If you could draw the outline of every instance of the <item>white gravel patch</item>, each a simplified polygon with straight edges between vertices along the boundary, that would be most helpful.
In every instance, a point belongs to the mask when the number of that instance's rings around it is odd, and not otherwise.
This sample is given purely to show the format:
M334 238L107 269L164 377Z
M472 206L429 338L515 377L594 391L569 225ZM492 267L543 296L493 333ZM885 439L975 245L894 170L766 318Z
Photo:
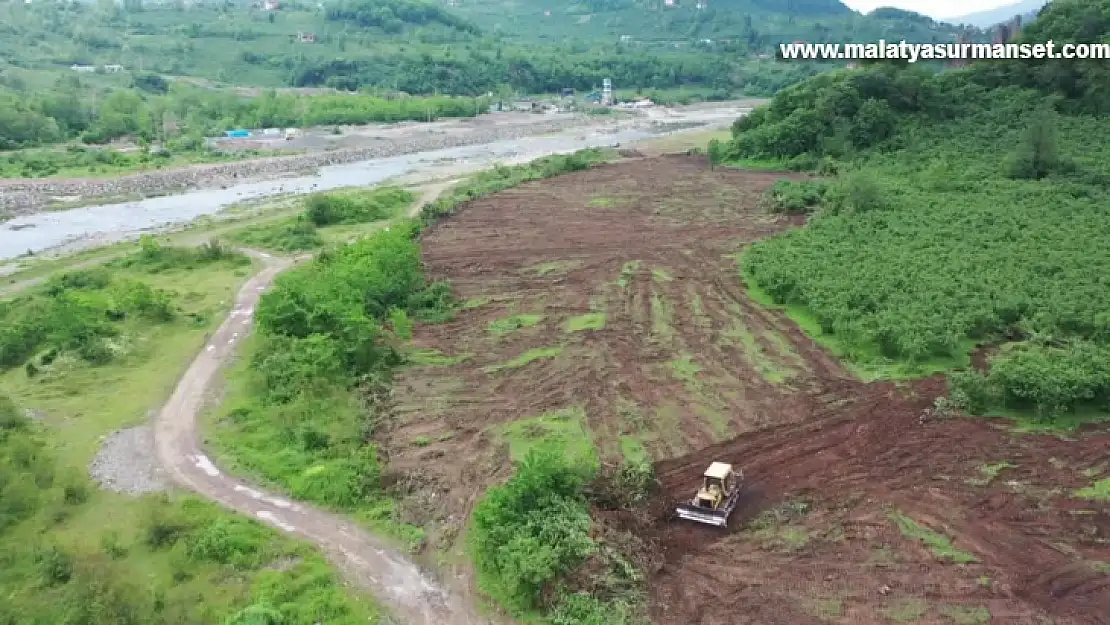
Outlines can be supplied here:
M137 495L167 490L169 482L155 455L152 427L146 425L117 431L105 437L100 450L90 466L90 473L94 480L103 488L124 494Z

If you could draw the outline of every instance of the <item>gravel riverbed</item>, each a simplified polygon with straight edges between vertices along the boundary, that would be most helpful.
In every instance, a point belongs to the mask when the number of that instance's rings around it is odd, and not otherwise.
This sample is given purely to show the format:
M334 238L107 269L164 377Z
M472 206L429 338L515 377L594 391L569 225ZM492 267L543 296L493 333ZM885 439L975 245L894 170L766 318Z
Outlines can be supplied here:
M442 149L474 145L557 132L580 126L601 125L597 118L580 115L562 115L526 124L480 126L460 132L446 132L414 127L411 135L378 139L374 145L291 156L275 157L152 171L106 179L24 179L0 181L0 214L12 217L34 213L60 201L70 202L106 197L140 196L146 197L201 188L217 188L250 180L272 178L326 166Z

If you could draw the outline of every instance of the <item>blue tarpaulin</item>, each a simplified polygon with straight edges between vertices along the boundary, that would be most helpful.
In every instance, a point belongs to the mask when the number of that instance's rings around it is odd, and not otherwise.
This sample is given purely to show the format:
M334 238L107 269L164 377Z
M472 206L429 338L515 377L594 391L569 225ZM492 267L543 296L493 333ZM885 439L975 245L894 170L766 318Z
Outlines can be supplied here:
M225 132L226 137L231 138L248 138L251 134L249 130L231 130Z

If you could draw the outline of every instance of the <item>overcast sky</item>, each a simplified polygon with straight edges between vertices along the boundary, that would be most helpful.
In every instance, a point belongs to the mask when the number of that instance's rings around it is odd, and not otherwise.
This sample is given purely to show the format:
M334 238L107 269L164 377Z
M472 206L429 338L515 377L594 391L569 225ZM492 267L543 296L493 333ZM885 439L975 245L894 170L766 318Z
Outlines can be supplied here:
M848 7L864 13L883 6L891 6L924 14L935 19L957 17L1014 3L1016 0L843 0Z

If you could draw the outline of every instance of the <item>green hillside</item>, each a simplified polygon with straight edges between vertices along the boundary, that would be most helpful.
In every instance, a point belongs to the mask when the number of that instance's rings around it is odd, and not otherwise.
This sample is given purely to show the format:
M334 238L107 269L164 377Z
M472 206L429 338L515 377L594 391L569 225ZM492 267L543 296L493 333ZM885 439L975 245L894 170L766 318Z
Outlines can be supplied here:
M775 302L785 306L816 336L870 375L914 375L968 365L969 349L978 344L992 349L989 373L953 373L953 401L974 412L995 412L1068 422L1110 411L1110 256L1104 242L1110 238L1110 174L1108 108L1102 95L1110 85L1101 61L1040 60L986 63L936 75L915 69L886 66L824 74L780 92L769 105L736 122L724 159L778 160L793 167L840 173L835 179L801 185L780 185L773 197L780 209L814 212L806 227L753 246L744 256L744 273ZM1023 42L1086 42L1104 40L1110 30L1110 0L1057 0L1023 32Z
M566 87L592 91L609 77L620 90L688 90L717 100L741 95L766 96L831 66L807 62L776 62L769 54L780 39L859 40L877 39L952 40L953 29L916 14L888 9L864 17L831 0L716 0L722 4L700 9L684 0L672 8L637 0L590 0L592 5L564 5L545 17L542 0L525 0L509 5L458 0L454 6L409 0L343 0L339 2L282 2L276 11L241 3L102 1L93 3L3 3L0 14L0 150L29 147L77 138L94 143L130 135L156 140L169 119L188 140L173 149L194 149L200 134L256 123L359 123L413 118L413 111L431 110L439 115L474 114L474 101L410 104L294 99L258 101L198 87L301 87L364 90L383 96L397 92L423 96L446 94L470 98L491 93L551 93ZM0 162L4 174L43 175L85 165L86 155L23 158Z
M171 76L192 76L234 85L334 87L348 89L370 86L414 93L482 94L504 85L527 92L550 92L566 86L590 89L607 76L628 87L667 88L688 85L726 89L742 89L754 74L785 74L786 81L760 80L753 84L765 93L803 76L796 67L743 64L734 55L672 49L652 52L622 50L613 42L549 45L525 38L512 44L452 12L427 4L401 0L362 0L317 6L289 3L272 12L245 6L128 6L74 3L58 5L7 3L0 10L0 79L34 81L47 74L68 72L71 65L121 65L126 72L149 72ZM312 35L313 42L301 41L301 34Z
M733 52L767 52L780 42L798 39L810 41L868 41L882 38L929 42L954 40L958 31L955 26L939 23L914 13L886 8L867 16L854 12L837 0L675 0L670 7L662 0L585 0L581 2L552 2L548 0L452 0L447 0L449 5L487 30L517 41L559 41L570 39L603 42L625 41L641 46L696 46Z

